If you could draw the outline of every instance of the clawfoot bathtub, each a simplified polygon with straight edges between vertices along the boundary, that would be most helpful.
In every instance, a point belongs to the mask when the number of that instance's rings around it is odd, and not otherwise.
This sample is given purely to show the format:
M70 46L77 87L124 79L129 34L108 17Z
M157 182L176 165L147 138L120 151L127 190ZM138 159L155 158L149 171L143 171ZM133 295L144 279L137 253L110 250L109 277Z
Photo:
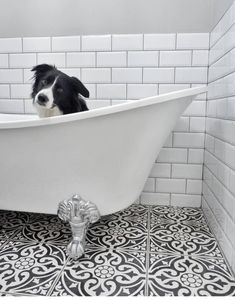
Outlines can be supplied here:
M71 256L78 257L82 255L84 248L85 232L89 224L98 220L99 216L119 211L127 207L137 199L141 192L154 162L160 150L179 117L196 95L206 92L206 87L199 87L147 98L110 107L106 107L85 112L43 119L39 119L35 116L17 115L0 115L0 209L56 214L59 205L58 213L60 218L71 223L73 239L68 249ZM71 196L77 192L80 196Z

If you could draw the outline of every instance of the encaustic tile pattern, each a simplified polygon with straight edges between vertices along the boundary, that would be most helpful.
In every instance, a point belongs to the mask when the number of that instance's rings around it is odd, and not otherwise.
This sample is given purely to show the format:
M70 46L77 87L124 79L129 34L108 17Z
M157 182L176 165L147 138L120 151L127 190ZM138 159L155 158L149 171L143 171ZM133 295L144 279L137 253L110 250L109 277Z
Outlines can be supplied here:
M57 216L7 211L0 211L0 295L38 295L61 296L73 295L96 296L136 296L140 295L151 296L177 296L214 296L235 295L235 283L234 278L218 246L217 242L208 226L201 210L197 208L183 208L164 206L153 206L133 205L127 209L117 213L103 217L90 227L87 236L87 244L84 256L77 260L71 259L66 253L66 247L71 238L71 232L68 224L62 222Z

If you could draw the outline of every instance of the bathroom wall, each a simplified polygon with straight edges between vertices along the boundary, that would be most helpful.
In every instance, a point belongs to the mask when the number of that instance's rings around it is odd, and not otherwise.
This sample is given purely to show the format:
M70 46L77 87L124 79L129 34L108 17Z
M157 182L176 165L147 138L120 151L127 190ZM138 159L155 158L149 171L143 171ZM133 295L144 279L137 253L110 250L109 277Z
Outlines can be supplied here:
M235 2L212 31L210 37L209 74L208 78L209 86L207 108L204 169L203 192L203 196L202 207L213 230L226 256L235 273Z
M49 0L0 0L0 37L37 36L48 36L77 35L81 34L86 35L102 34L149 33L194 32L208 32L211 27L212 20L211 9L213 3L222 0L116 0ZM224 3L232 0L223 0Z
M209 34L205 33L185 34L174 34L105 35L91 36L84 36L0 39L0 111L6 113L34 113L30 98L32 72L29 71L31 67L40 63L51 63L70 75L78 76L87 86L91 94L88 104L90 108L117 104L127 100L134 100L144 97L199 85L207 83L207 75ZM185 206L201 206L202 171L205 123L206 99L205 95L200 95L191 105L180 119L161 152L157 161L154 165L141 196L141 202L151 204L167 204Z

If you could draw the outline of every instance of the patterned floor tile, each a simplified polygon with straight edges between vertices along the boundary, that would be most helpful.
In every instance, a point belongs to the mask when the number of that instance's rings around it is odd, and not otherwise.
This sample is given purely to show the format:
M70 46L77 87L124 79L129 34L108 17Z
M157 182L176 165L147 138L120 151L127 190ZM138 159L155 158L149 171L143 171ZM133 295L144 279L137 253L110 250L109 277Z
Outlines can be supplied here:
M151 228L154 228L155 224L157 225L172 224L179 222L186 225L205 231L210 232L210 230L204 217L201 209L197 208L178 207L162 206L152 206L150 215L151 221Z
M41 219L37 216L31 220L31 222L27 224L14 236L14 240L22 240L34 242L39 242L44 243L42 242L51 243L57 245L67 245L70 241L72 237L70 225L61 221L57 216L53 215L42 215Z
M64 296L68 295L87 296L111 296L144 295L146 286L146 270L145 266L146 262L146 254L143 252L128 252L104 249L98 250L87 250L85 256L79 259L77 263L70 261L66 266L58 282L52 291L50 296Z
M228 269L224 260L222 259L194 258L188 256L155 254L150 254L148 289L148 294L152 296L154 295L165 296L222 296L235 295L235 282L232 275Z
M220 258L222 255L218 247L217 242L208 227L200 209L169 207L153 207L150 214L150 252L157 252L173 254L195 255L216 257Z
M11 241L0 250L0 292L23 293L42 295L46 295L49 290L51 285L58 275L65 263L67 258L65 254L65 247L58 247L53 245L33 243L25 243L18 241Z
M173 254L174 253L178 254L208 256L217 257L221 258L222 256L218 246L217 242L211 233L205 231L197 230L193 227L188 226L181 223L175 223L173 224L161 225L157 227L150 231L150 252L160 252Z
M148 226L148 208L144 206L133 205L128 209L112 215L103 217L97 222L91 226L87 234L87 247L100 247L118 248L136 251L146 251L147 246Z
M71 230L68 223L63 223L57 216L41 214L0 211L0 296L13 294L17 296L22 295L50 295L54 296L79 295L103 296L148 295L211 295L216 296L235 295L235 285L234 280L223 258L216 241L207 224L201 209L195 208L183 208L164 206L147 206L135 204L122 211L103 217L89 228L85 255L78 260L70 260L66 254L66 247L71 238Z

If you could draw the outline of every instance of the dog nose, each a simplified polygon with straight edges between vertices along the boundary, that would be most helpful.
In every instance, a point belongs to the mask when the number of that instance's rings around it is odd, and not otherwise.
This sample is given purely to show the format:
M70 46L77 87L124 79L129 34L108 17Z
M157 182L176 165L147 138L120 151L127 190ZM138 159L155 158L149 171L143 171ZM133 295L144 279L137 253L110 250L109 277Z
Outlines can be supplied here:
M38 95L37 99L40 104L44 104L49 101L48 100L48 99L46 95L41 94L39 95Z

